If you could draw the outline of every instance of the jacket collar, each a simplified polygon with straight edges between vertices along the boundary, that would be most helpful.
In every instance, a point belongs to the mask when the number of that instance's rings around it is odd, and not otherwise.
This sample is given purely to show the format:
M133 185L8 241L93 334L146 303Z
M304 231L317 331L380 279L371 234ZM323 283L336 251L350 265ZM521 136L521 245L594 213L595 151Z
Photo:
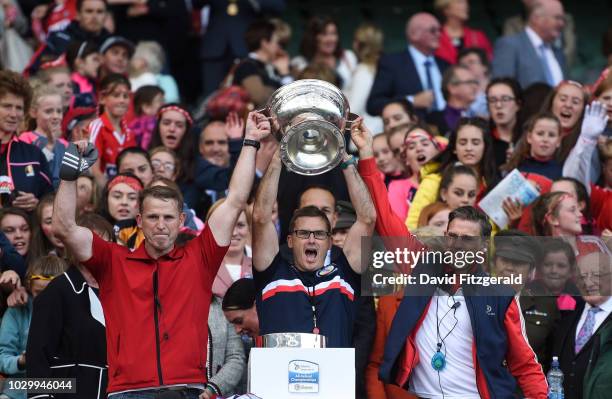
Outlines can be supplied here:
M152 262L156 260L147 253L145 246L146 238L137 248L132 251L128 253L127 258L133 260L138 260L148 262ZM184 254L184 247L175 245L171 251L167 254L160 257L158 260L164 260L166 259L177 260L182 258Z
M77 294L81 294L84 290L87 285L87 283L78 268L72 265L64 274L68 281L73 291Z

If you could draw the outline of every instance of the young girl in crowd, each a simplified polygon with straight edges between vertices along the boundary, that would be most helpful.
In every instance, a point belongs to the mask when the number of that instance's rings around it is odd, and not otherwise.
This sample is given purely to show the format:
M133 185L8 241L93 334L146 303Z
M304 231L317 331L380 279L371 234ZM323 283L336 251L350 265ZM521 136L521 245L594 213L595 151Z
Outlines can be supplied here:
M144 239L143 233L137 226L135 220L139 210L138 205L139 194L143 187L142 182L134 175L130 173L124 173L117 175L110 179L104 188L98 212L110 222L114 227L118 243L127 246L132 249L137 248Z
M534 226L535 234L539 236L545 236L560 237L566 240L573 248L577 258L585 255L590 252L609 252L604 243L596 237L590 236L583 236L582 223L583 216L578 204L577 198L567 192L550 192L539 197L534 204L532 210L532 218Z
M555 180L550 187L550 192L564 192L573 196L577 199L578 207L583 216L581 222L583 234L599 234L599 230L596 228L594 217L593 219L591 208L592 206L590 197L586 187L579 181L570 177L563 177Z
M179 186L184 197L185 202L191 207L195 207L201 196L201 192L195 187L194 183L196 164L196 156L197 146L193 135L190 130L193 124L193 120L191 114L183 107L177 104L166 104L160 108L157 117L157 124L154 130L150 148L154 148L161 146L176 152L180 160L180 169L176 181Z
M62 136L62 131L61 126L63 113L61 93L53 87L48 85L40 85L34 91L31 104L30 113L30 131L22 132L19 136L19 140L37 146L44 154L49 164L51 174L54 187L59 186L59 172L63 155L68 143Z
M420 213L425 206L435 202L439 195L442 171L458 162L471 169L479 182L477 190L478 199L482 198L487 190L491 189L497 182L499 178L494 159L491 136L486 122L480 118L462 118L456 131L452 132L449 141L448 147L431 162L422 168L420 184L409 211L406 223L410 230L417 228Z
M565 159L576 143L579 135L586 104L588 103L588 94L582 85L578 82L566 80L561 82L549 95L544 104L543 111L551 112L560 120L562 141L560 150L557 157L560 161Z
M20 256L27 260L30 249L33 228L30 216L22 209L12 207L14 208L4 208L0 210L0 228Z
M403 151L404 169L406 178L392 181L389 185L389 200L394 211L400 218L405 220L409 210L410 205L419 186L419 180L421 168L441 151L441 145L427 129L418 125L412 125L408 129L404 137Z
M496 166L498 168L505 163L509 159L508 155L513 146L513 144L519 137L521 133L521 122L519 118L522 102L522 96L520 86L517 81L511 78L496 78L491 81L486 89L486 94L491 126L491 134L493 138L493 146Z
M135 118L130 122L129 127L133 132L139 146L145 150L149 148L152 138L153 131L156 123L156 116L160 108L164 103L164 91L157 86L145 85L136 90L133 101L134 103Z
M418 228L427 227L433 228L438 236L443 236L446 231L448 223L448 218L451 210L446 203L438 201L423 208L418 221Z
M97 209L99 193L95 184L95 181L93 177L88 175L82 175L77 178L77 214L80 215L87 212L93 212Z
M130 84L128 79L122 75L116 74L110 74L102 80L100 87L100 105L101 113L100 117L91 122L89 126L89 141L95 144L98 151L98 160L91 170L99 186L103 186L107 179L117 174L116 159L119 153L125 148L135 146L136 142L132 132L130 131L124 118L128 111L130 100Z
M565 176L572 177L576 179L590 189L590 206L595 223L598 229L603 232L607 230L612 231L612 191L603 188L593 183L593 170L600 170L599 160L594 157L598 140L609 140L602 135L605 130L607 122L607 111L601 102L594 101L587 108L584 119L583 128L577 144L566 159L563 171Z
M66 270L67 266L63 260L54 255L50 255L34 259L26 273L25 287L28 292L28 302L23 306L10 307L4 315L0 327L0 373L15 378L24 378L26 374L27 360L26 347L33 307L33 301L46 287L52 279ZM14 391L9 391L9 384L4 384L3 393L14 399L26 399L26 390Z
M449 167L443 172L439 187L437 201L444 203L451 211L462 206L473 206L476 202L479 189L479 185L477 176L471 167L461 164L457 164Z
M405 164L405 160L404 158L405 154L404 149L406 133L411 125L410 123L398 125L389 130L385 132L385 137L386 135L388 145L391 151L397 162L401 167L402 173Z
M146 151L139 147L135 146L124 149L117 157L116 161L117 167L119 173L130 173L135 175L140 180L144 187L150 184L153 177L153 172L150 160L149 155Z
M52 227L53 202L55 197L55 193L49 193L42 198L39 203L34 214L37 223L32 236L31 253L32 259L47 255L52 254L62 257L64 256L64 244L54 235Z
M411 103L406 100L398 100L386 104L383 109L381 114L383 122L384 132L389 133L394 127L411 123L418 123L418 117L415 112L414 108Z
M163 146L159 146L150 150L149 153L154 174L157 177L162 177L170 180L175 181L180 171L180 163L176 154L174 151Z
M84 41L82 42L74 42L70 44L66 53L66 61L69 67L72 71L71 78L74 88L75 94L84 94L89 93L95 97L98 74L101 63L101 56L98 50L99 47L92 41Z
M246 213L242 212L235 225L233 231L230 245L213 283L212 292L218 297L223 298L227 290L233 282L241 278L252 277L252 259L245 254L245 249L250 233L249 225L247 221ZM221 199L211 206L207 215L208 217L225 199Z
M563 239L557 238L544 240L540 246L542 251L541 256L542 261L537 266L537 270L536 279L528 285L532 290L539 295L551 295L557 297L564 294L568 294L574 296L579 294L578 290L573 281L575 277L576 259L573 247Z
M503 171L510 172L517 167L519 171L526 173L535 173L546 177L552 180L559 179L562 175L563 164L558 162L555 155L561 144L560 125L559 120L551 113L541 113L534 116L527 122L526 129L526 135L519 140L516 150L508 162L502 168Z

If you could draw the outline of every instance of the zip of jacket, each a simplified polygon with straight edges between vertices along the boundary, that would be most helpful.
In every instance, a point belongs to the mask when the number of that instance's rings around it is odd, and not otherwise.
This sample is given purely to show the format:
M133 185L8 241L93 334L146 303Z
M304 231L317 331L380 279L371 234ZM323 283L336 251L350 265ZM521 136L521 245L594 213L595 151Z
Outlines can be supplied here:
M156 347L157 369L159 382L159 386L164 385L163 378L161 360L160 335L159 326L159 315L162 311L162 307L158 297L159 292L158 287L158 268L153 275L153 282L154 304L154 319L155 327Z

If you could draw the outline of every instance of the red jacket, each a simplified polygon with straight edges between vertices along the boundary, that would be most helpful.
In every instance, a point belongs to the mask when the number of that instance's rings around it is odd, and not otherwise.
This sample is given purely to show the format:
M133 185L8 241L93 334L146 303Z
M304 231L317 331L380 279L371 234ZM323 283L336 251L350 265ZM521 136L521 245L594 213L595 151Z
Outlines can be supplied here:
M109 176L113 176L118 172L116 166L116 159L118 155L123 149L137 145L135 137L127 125L125 118L120 122L121 128L120 132L115 131L112 123L108 118L105 112L100 117L90 122L88 127L89 137L89 141L95 145L99 154L98 162L100 171L107 174Z
M384 349L388 333L397 310L402 300L401 292L400 294L379 297L377 312L376 333L369 361L365 373L367 393L368 399L416 399L416 397L403 389L395 385L383 383L378 376L379 368L383 359Z
M510 350L506 357L510 371L529 398L546 398L546 383L540 366L531 357L533 353L523 334L521 314L517 304L514 300L506 311L504 323ZM385 244L387 251L392 251L396 248L408 248L414 250L422 249L422 244L410 233L402 220L394 214L389 203L383 179L376 166L374 158L361 159L358 165L360 174L369 191L377 212L376 229L382 238L386 237ZM429 301L410 336L406 340L402 357L399 361L403 368L399 379L405 378L397 385L403 385L409 377L413 367L419 362L414 338L427 312ZM482 368L477 359L477 347L473 345L472 350L478 388L482 396L487 399L492 397ZM403 239L389 239L388 237L403 237Z
M475 47L484 49L489 60L491 60L493 56L493 51L491 43L482 31L474 29L464 26L463 30L464 32L463 40L464 40L463 48ZM458 51L453 45L450 37L443 27L440 37L440 43L435 55L451 64L456 64L457 62Z
M210 229L206 227L200 236L192 240L183 247L176 247L168 254L156 260L150 257L142 244L132 252L128 248L104 241L93 233L92 258L83 264L92 272L100 286L100 298L104 310L106 325L109 393L156 387L163 385L202 384L206 382L207 337L208 333L207 320L212 294L212 283L228 248L218 246Z
M592 214L596 221L597 227L602 231L606 229L612 230L612 191L600 187L593 184L591 186L591 208Z

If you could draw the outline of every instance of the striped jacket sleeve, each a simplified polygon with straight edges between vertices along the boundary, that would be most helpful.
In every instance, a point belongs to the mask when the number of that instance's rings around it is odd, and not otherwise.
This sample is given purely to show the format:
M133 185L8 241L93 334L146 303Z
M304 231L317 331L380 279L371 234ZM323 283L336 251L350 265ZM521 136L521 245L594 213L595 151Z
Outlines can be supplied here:
M546 399L548 387L546 379L541 366L538 362L536 356L527 339L525 326L517 296L514 298L506 311L504 323L508 339L508 352L506 358L510 372L516 379L525 397L532 399Z

